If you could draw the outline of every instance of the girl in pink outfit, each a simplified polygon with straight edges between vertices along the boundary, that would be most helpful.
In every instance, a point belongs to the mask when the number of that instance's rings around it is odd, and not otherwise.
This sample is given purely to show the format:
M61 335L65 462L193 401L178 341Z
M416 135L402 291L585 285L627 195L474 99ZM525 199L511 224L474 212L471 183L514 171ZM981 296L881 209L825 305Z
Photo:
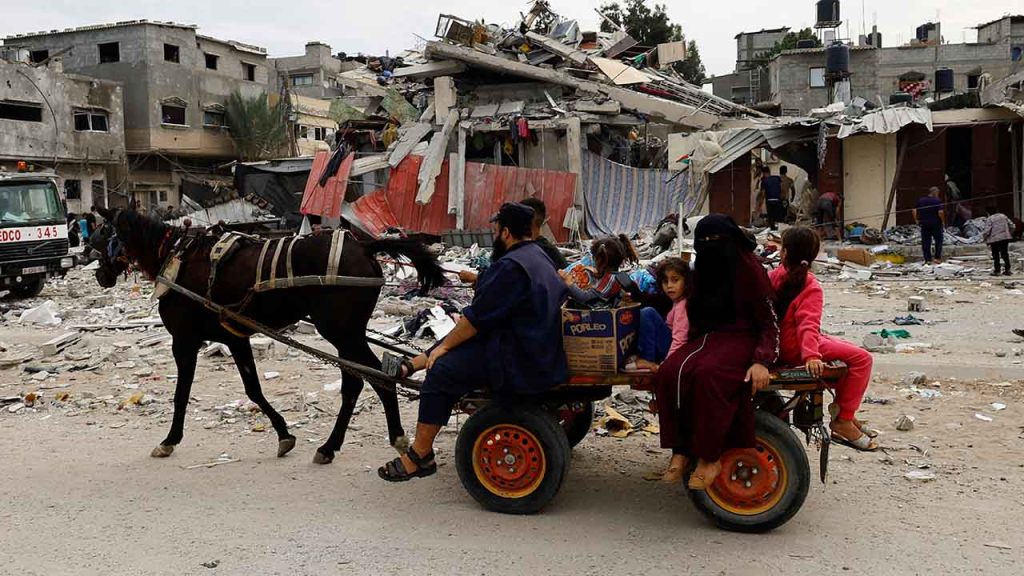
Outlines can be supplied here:
M872 439L878 436L855 417L870 381L873 362L871 354L861 348L842 340L823 335L820 330L823 307L823 291L819 282L810 271L810 266L820 251L820 238L811 228L797 226L787 229L783 235L783 246L780 254L783 266L770 272L769 276L775 293L776 314L780 320L780 363L789 366L804 365L813 376L820 376L827 362L838 360L848 365L848 373L835 387L839 412L830 424L833 441L864 451L876 451L880 446Z
M659 286L668 298L673 302L673 306L665 320L652 308L642 308L641 313L641 322L638 341L638 359L636 363L638 369L656 371L662 361L685 344L689 327L686 308L687 287L690 275L689 265L680 258L669 258L658 267L656 277Z

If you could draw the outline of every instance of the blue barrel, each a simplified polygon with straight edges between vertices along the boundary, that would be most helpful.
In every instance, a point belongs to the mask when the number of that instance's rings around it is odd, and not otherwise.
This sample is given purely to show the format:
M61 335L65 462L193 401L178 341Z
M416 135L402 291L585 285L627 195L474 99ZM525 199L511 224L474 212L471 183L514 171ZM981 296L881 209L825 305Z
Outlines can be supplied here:
M940 68L936 70L935 77L935 92L940 93L945 93L954 92L955 87L953 70L949 68Z
M850 70L850 47L837 43L830 46L826 49L826 74L833 76L841 76L848 75Z

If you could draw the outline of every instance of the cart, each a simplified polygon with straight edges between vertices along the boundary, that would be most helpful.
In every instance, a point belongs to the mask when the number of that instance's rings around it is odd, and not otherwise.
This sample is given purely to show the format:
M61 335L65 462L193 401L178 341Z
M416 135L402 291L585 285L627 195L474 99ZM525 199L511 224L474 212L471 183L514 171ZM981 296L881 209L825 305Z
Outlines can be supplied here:
M554 499L568 475L572 449L587 436L593 425L594 403L609 397L614 386L627 385L636 390L651 390L651 374L574 374L568 383L542 395L513 402L497 401L484 391L463 400L460 408L471 415L457 436L455 460L458 475L467 492L485 508L501 513L524 514L537 513ZM846 365L838 363L829 365L820 379L800 368L774 371L769 387L755 396L756 443L753 448L728 450L722 457L723 471L708 491L687 491L695 506L718 527L737 532L760 533L779 527L797 514L808 494L811 474L807 453L795 431L802 432L807 443L817 442L820 451L819 464L821 481L826 481L829 438L823 423L825 390L846 373Z
M565 383L543 394L500 401L484 389L467 396L458 407L470 416L457 435L455 460L458 476L468 493L487 509L508 514L530 514L539 512L555 498L568 474L572 448L589 435L594 417L594 403L610 397L614 386L628 386L636 390L652 390L652 373L587 374L577 372ZM807 444L818 443L820 479L825 483L830 437L824 425L824 392L845 375L847 367L839 362L828 365L820 379L799 368L773 371L770 385L754 397L756 442L753 448L728 450L722 457L723 471L707 491L689 491L690 500L716 525L726 530L753 533L766 532L784 524L798 512L807 496L811 475L807 454L795 431L803 432ZM396 379L383 372L341 358L302 343L161 277L156 280L174 291L200 303L225 318L380 385L418 389L418 382ZM413 357L398 339L367 336L369 342L393 353Z

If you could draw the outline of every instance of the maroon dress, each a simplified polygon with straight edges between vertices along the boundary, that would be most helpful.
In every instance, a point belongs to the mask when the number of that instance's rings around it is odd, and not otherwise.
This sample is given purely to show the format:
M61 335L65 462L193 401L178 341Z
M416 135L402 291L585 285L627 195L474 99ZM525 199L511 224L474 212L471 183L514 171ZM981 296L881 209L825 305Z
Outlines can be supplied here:
M661 446L689 456L696 456L708 462L717 461L726 449L750 447L754 445L754 416L752 398L752 384L744 381L747 370L755 363L770 367L777 361L779 346L779 335L773 306L771 285L766 273L752 253L741 254L737 267L734 296L736 313L735 323L720 326L711 333L695 333L693 327L685 345L667 358L658 371L655 381L659 412Z

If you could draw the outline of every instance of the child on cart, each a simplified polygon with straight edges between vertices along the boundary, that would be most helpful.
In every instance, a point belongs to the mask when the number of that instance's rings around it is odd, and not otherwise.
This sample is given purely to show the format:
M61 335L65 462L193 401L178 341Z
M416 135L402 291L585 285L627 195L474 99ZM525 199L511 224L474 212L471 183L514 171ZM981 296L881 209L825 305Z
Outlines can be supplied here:
M833 441L861 451L875 451L880 447L874 440L879 434L855 418L870 380L873 361L871 354L863 349L847 342L821 333L821 319L823 311L823 289L810 269L820 250L820 238L811 228L795 225L784 232L781 254L782 266L770 272L769 277L775 293L775 308L780 330L780 361L786 365L803 365L815 378L821 375L827 362L838 360L844 362L849 368L847 375L834 386L839 410L830 425Z
M686 309L686 299L691 271L689 264L679 258L669 258L659 266L656 273L657 283L664 293L674 304L665 320L654 308L646 307L641 309L641 321L638 342L638 358L635 365L637 370L657 371L662 361L685 344L689 327Z

